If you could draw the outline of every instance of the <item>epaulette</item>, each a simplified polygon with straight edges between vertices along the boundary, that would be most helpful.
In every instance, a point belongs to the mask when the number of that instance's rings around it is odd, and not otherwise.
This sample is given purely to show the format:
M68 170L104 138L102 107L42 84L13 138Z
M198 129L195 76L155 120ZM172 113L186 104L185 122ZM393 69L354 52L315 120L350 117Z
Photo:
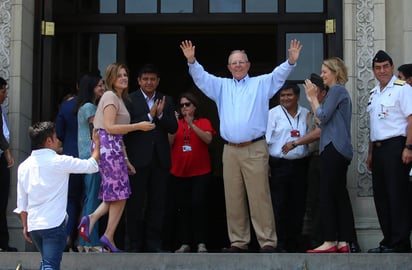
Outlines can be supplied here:
M402 86L406 84L406 81L405 81L398 79L394 81L394 85L397 85Z

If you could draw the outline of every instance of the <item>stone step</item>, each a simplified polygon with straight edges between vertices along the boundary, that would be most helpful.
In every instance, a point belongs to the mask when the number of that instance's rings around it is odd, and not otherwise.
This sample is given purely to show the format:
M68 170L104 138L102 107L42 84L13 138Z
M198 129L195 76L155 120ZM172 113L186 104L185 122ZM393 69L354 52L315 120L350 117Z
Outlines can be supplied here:
M334 269L345 270L412 270L412 253L372 254L365 253L347 254L311 254L299 253L265 254L254 253L240 254L206 253L206 254L186 253L182 254L166 253L124 253L120 254L98 253L64 253L61 269L66 270L88 270L92 269L107 270L126 270L130 269L147 270L187 270L191 269L198 270L284 270L330 270ZM20 264L20 270L32 270L39 269L40 254L36 252L19 252L15 253L0 253L0 270L14 270Z

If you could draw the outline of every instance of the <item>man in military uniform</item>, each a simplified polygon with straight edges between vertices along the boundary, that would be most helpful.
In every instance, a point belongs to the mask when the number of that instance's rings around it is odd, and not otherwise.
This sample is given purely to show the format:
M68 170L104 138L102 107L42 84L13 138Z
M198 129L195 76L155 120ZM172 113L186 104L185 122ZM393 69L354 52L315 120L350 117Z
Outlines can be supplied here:
M379 84L371 91L367 109L370 115L370 139L367 163L368 169L372 171L372 178L375 204L379 221L383 235L383 239L380 243L379 247L371 249L367 252L374 253L411 252L410 233L410 227L408 215L408 184L412 158L412 88L405 82L397 79L394 75L393 61L389 55L383 51L378 51L373 60L373 72Z

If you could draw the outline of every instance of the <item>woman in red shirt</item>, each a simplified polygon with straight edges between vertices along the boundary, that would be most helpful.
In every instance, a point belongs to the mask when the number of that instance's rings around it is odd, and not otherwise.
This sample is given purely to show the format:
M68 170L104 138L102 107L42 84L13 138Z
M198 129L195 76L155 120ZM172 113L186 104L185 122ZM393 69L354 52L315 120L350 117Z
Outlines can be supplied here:
M181 247L175 251L178 253L189 252L191 239L197 245L197 252L207 252L205 243L206 238L207 212L207 191L210 177L211 165L208 147L212 140L214 134L216 133L208 119L199 117L197 113L198 101L195 95L189 92L180 95L179 99L178 128L177 132L169 137L170 142L172 146L171 152L172 162L171 173L175 179L177 215L177 240L181 243Z

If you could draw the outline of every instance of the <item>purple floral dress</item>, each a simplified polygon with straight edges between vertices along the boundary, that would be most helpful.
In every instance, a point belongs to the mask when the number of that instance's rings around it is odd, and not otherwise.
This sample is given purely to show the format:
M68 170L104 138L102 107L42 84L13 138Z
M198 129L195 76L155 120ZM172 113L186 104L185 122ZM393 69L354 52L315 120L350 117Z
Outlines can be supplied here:
M127 170L127 166L122 149L123 142L122 135L116 134L109 134L103 129L99 129L98 132L100 139L100 156L99 167L102 180L99 193L98 198L104 201L114 201L123 200L129 198L131 191Z

